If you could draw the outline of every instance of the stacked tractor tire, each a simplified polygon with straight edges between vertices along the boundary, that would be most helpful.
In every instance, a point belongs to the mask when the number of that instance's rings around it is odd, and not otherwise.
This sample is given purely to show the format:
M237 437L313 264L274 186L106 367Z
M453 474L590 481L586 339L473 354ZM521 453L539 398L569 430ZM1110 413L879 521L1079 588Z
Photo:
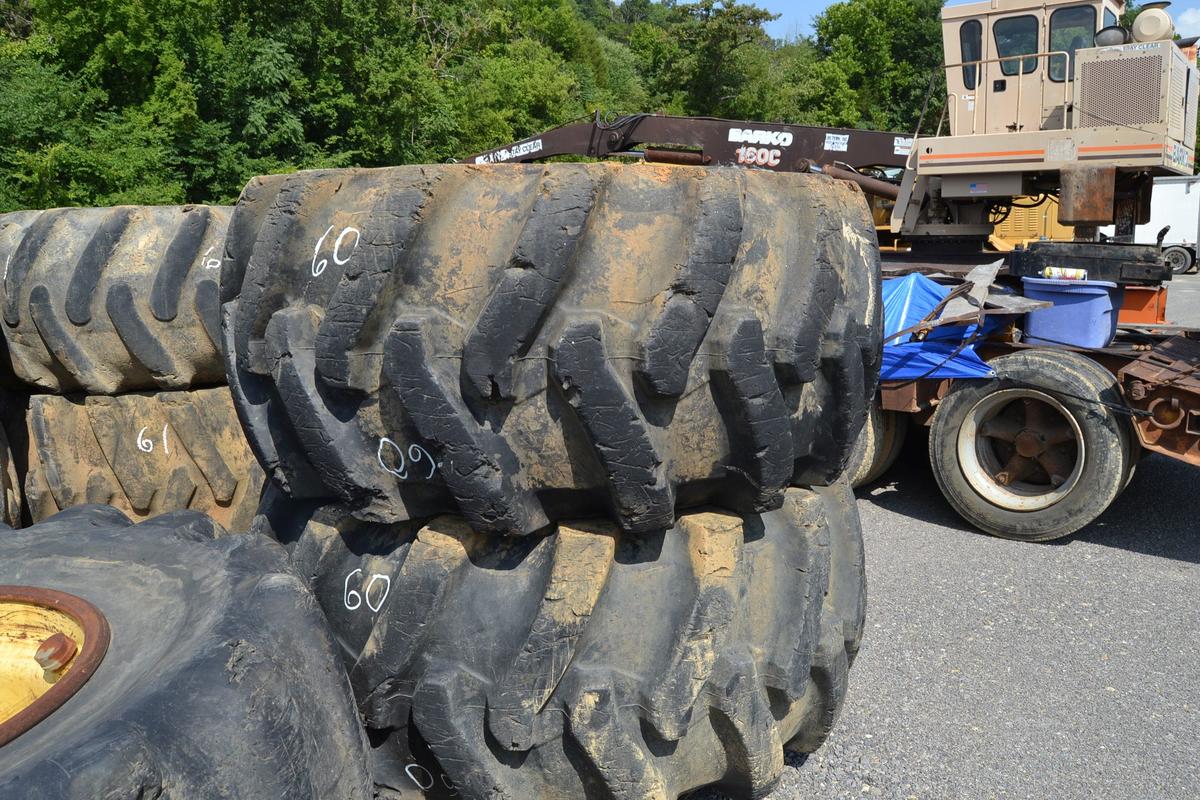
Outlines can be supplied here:
M0 216L4 332L7 352L5 514L14 531L0 533L0 584L43 585L83 597L110 618L109 655L73 698L0 751L0 796L670 798L710 784L735 797L761 797L781 776L785 748L807 753L820 746L836 719L863 628L865 597L861 528L845 472L874 394L880 342L877 242L866 203L856 187L817 175L600 164L321 170L252 179L235 207L65 209Z

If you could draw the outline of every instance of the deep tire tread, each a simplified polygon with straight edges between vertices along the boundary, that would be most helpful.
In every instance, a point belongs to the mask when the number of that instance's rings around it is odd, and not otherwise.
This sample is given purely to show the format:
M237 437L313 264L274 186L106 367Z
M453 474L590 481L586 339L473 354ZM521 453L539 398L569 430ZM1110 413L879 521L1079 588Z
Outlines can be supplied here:
M319 512L295 542L292 558L313 587L340 636L363 719L377 741L395 735L427 744L434 760L400 753L401 764L416 758L432 774L444 774L465 796L627 798L662 798L713 783L739 795L761 796L777 783L783 767L782 742L812 742L826 735L842 697L839 689L823 693L815 683L838 665L818 651L832 641L844 667L861 631L862 587L861 537L849 488L842 482L820 493L791 488L780 510L746 518L711 511L682 516L677 529L649 536L625 534L609 522L564 525L535 536L509 539L481 535L448 517L428 525L356 523L335 506ZM390 590L365 617L347 610L345 590L374 574L388 576Z
M220 388L188 392L89 397L82 400L50 395L33 396L30 400L28 469L23 481L30 517L36 522L69 507L85 503L109 504L140 520L162 512L186 509L202 510L233 530L245 530L253 519L265 477L254 460L236 423L228 391Z
M725 170L641 169L597 163L485 167L462 165L306 172L252 180L232 217L220 291L227 328L226 368L247 430L273 479L292 496L345 502L359 519L391 523L431 513L461 513L483 529L504 535L529 535L554 520L607 513L629 532L669 527L676 509L712 504L749 513L775 508L788 481L822 485L835 479L848 458L875 382L879 336L878 270L873 226L859 190L824 177ZM420 486L372 457L383 440L436 453L442 471ZM389 354L412 336L416 319L428 367L385 365ZM289 369L279 360L279 315L311 318L290 340ZM336 262L331 241L352 228ZM453 470L447 452L462 457Z
M205 206L161 207L124 206L111 208L73 208L0 215L0 260L8 266L4 281L4 332L16 377L40 392L106 394L145 390L173 390L220 384L224 372L211 324L197 312L198 288L220 263L220 248L231 209Z

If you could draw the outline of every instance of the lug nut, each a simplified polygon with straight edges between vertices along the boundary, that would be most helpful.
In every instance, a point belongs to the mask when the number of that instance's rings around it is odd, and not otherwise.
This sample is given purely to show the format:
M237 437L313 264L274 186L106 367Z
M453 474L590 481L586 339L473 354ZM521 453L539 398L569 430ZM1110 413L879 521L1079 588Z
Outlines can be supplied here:
M52 635L42 642L35 653L34 658L43 669L52 672L58 671L65 667L74 657L78 650L77 643L70 637L60 632Z

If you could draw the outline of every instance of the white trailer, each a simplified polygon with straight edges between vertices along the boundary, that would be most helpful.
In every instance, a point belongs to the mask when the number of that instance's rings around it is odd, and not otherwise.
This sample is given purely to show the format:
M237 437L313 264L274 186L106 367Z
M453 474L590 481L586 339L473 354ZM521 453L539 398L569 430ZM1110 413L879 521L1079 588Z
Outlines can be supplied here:
M1155 177L1151 205L1151 215L1149 223L1136 226L1134 242L1140 244L1154 244L1161 230L1165 227L1170 226L1162 242L1164 258L1175 273L1191 272L1197 270L1197 243L1200 238L1200 176ZM1113 236L1113 225L1101 230L1106 235Z

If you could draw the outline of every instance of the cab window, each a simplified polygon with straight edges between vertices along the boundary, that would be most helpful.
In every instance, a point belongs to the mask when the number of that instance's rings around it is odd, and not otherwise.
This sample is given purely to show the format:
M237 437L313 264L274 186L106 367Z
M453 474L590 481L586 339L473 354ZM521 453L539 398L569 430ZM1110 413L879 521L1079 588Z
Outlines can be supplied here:
M1059 82L1072 79L1074 74L1075 50L1093 46L1096 28L1096 8L1082 5L1058 9L1051 14L1049 25L1049 52L1061 51L1068 53L1068 58L1057 56L1049 56L1049 76L1052 81Z
M998 56L1002 58L1027 54L1036 54L1038 50L1038 19L1031 15L999 19L992 26ZM1026 74L1033 72L1037 66L1037 58L1002 60L1000 64L1002 73L1007 76L1017 75L1019 63L1020 71Z
M982 23L978 20L969 20L961 25L960 30L961 62L979 61L982 57ZM965 65L962 67L964 84L967 89L976 89L978 65Z
M1110 27L1118 24L1118 17L1114 12L1106 8L1103 13L1104 27Z

